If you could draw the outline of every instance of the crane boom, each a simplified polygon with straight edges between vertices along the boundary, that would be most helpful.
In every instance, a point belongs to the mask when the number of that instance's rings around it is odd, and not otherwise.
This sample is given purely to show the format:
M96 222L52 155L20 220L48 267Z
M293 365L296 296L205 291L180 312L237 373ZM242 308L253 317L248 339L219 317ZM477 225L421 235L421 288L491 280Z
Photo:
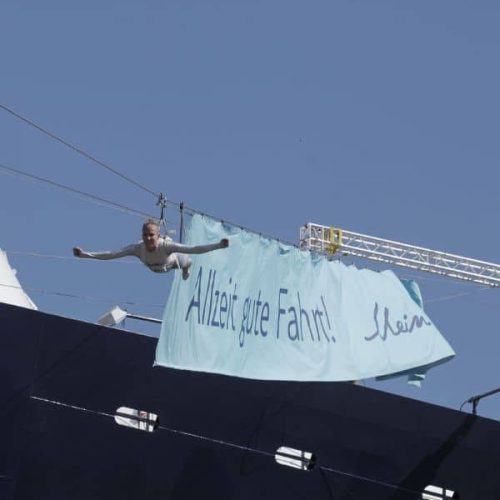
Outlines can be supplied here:
M308 223L300 228L300 238L299 247L331 256L337 253L359 257L450 277L494 287L500 287L500 265L406 244L312 223Z

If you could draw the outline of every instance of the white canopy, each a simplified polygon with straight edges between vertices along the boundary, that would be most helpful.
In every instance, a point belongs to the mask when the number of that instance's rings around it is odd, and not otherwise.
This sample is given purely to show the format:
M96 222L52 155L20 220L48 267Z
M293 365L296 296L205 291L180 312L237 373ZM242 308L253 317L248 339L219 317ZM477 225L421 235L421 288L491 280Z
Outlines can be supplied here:
M38 309L22 288L16 276L16 270L10 267L6 253L0 249L0 302L19 306L31 309Z

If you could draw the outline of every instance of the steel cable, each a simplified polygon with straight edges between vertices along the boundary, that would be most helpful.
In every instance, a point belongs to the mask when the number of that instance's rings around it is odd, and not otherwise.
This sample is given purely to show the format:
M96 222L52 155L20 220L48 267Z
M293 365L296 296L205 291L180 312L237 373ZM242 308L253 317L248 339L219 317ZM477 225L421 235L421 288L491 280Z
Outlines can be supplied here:
M53 133L29 119L3 104L0 103L0 108L27 124L62 144L88 159L99 165L130 183L156 197L159 195L157 193L136 181L130 177L125 175L101 160L99 160L82 149L70 143L59 136Z

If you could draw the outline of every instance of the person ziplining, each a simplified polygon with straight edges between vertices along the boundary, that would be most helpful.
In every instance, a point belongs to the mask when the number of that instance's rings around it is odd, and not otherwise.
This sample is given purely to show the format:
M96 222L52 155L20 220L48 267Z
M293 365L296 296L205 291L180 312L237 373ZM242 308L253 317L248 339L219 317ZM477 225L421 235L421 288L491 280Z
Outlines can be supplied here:
M142 241L127 246L118 251L92 252L86 252L78 247L73 248L73 255L80 258L88 258L102 260L108 260L115 259L127 256L135 256L152 271L158 273L168 272L172 269L182 269L182 277L185 281L189 276L189 269L192 264L192 259L186 254L201 254L228 247L230 241L226 238L221 239L218 243L192 246L177 243L166 237L160 236L160 226L159 222L153 219L149 219L142 225Z

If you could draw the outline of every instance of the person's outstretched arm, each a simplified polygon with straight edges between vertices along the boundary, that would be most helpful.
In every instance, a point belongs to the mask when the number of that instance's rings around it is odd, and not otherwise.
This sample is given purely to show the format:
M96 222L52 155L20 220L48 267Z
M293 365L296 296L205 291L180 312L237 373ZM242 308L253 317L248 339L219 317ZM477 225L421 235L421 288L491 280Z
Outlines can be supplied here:
M172 253L193 254L201 254L209 252L214 250L221 249L225 248L229 246L229 240L225 238L219 241L218 243L201 245L195 245L193 246L170 242L167 244L167 248L168 252Z
M118 251L91 252L84 252L81 248L77 247L73 248L73 255L80 258L88 258L100 260L108 260L115 259L127 256L138 256L137 245L133 244Z

